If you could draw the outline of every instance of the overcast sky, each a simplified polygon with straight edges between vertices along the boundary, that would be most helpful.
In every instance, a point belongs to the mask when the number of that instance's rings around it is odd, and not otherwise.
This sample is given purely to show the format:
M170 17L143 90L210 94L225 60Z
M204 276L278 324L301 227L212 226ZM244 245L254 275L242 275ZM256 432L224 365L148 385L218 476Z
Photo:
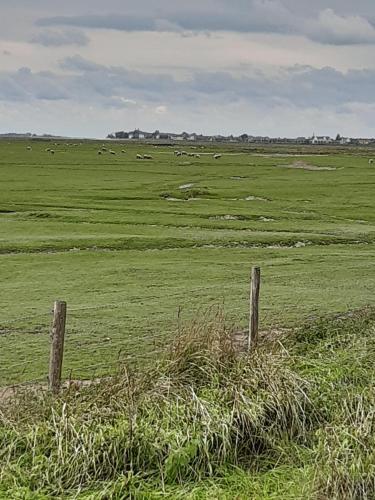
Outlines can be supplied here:
M214 133L247 133L256 135L291 136L318 134L361 136L375 136L375 0L136 0L63 0L0 0L0 133L10 131L60 134L85 137L103 137L112 131L133 129Z

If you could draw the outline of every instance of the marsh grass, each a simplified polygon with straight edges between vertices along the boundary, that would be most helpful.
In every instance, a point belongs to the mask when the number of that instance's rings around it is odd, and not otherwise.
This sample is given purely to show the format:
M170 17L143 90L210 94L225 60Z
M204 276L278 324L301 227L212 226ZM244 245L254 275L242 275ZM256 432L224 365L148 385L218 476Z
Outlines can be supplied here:
M86 388L71 387L54 400L47 394L19 393L18 398L7 404L0 415L0 498L48 498L233 498L234 491L237 498L329 498L374 499L375 460L374 449L374 369L373 310L368 309L346 317L319 319L272 341L272 335L266 336L257 350L249 355L240 351L234 341L233 331L219 310L180 327L173 345L150 367L122 367L116 376Z

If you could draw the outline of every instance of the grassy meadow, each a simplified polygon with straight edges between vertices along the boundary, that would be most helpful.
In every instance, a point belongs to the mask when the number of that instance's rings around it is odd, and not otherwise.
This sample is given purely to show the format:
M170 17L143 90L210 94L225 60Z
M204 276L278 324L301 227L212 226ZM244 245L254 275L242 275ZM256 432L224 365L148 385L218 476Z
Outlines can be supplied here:
M375 167L367 162L372 154L363 150L308 149L304 151L240 146L161 146L115 143L106 143L105 147L116 152L97 154L103 142L4 141L0 141L0 274L2 278L0 301L0 386L45 378L47 373L51 308L55 298L68 301L68 316L64 376L87 377L111 373L122 359L137 359L141 362L157 355L175 332L179 313L186 320L213 305L222 304L228 321L242 328L247 325L249 274L252 265L262 266L261 317L262 327L290 326L308 317L351 310L373 303L375 295L375 273L372 263L375 257ZM176 148L201 155L176 157L173 153ZM136 160L137 153L153 155L152 160ZM213 151L223 154L219 161L212 158Z
M102 142L6 141L0 141L0 273L2 280L0 299L0 499L47 500L57 498L87 500L210 499L371 500L375 498L375 306L375 204L374 197L375 167L368 162L372 152L358 149L227 146L185 146L186 152L201 156L174 156L175 147L111 143L98 155ZM41 389L35 381L46 381L52 303L57 298L69 302L63 377L84 378L112 374L84 387L73 383L55 396ZM247 355L239 352L232 336L248 324L249 271L254 264L262 267L261 326L265 331L256 348ZM136 160L136 154L153 155L151 160ZM20 384L12 396L9 384ZM213 152L223 155L215 161Z

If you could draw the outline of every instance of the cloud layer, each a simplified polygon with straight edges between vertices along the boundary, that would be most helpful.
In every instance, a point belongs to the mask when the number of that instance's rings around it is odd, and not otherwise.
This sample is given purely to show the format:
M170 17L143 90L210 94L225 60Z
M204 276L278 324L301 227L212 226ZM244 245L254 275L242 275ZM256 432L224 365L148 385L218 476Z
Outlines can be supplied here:
M57 47L73 45L74 46L86 46L89 42L89 37L83 32L79 30L70 29L60 30L43 30L34 35L29 42L42 45L46 47Z
M375 135L372 114L374 110L375 61L373 55L375 40L375 5L373 0L238 0L191 0L185 3L166 0L106 0L67 0L58 3L47 0L15 0L2 4L0 22L0 131L27 129L81 135L104 135L112 129L133 127L175 130L184 129L215 133L236 132L271 135L302 135L312 133L345 133L353 135Z
M212 8L212 4L206 1L202 3L200 9L196 9L194 2L191 8L185 7L178 10L161 8L155 9L150 5L142 11L123 14L96 14L72 16L57 16L41 18L36 22L40 27L65 26L126 31L157 31L186 33L203 32L215 32L230 31L244 33L270 33L291 34L304 36L324 44L342 45L361 44L375 44L375 28L369 20L359 14L341 14L330 8L323 9L308 17L289 8L280 0L252 0L245 2L238 0L233 2L217 2L216 8Z
M60 61L60 68L69 73L58 73L49 71L32 72L30 68L24 67L15 72L0 73L0 99L9 101L58 100L66 100L93 103L99 106L127 107L138 102L161 104L167 102L172 105L186 103L197 105L204 100L214 102L236 102L240 100L247 100L266 107L282 103L301 108L324 108L328 106L342 107L350 103L374 103L375 70L352 70L344 73L329 67L318 69L307 66L295 66L281 69L271 78L260 71L245 75L234 75L229 72L200 71L191 73L185 79L177 79L169 74L136 71L125 68L101 65L76 55Z

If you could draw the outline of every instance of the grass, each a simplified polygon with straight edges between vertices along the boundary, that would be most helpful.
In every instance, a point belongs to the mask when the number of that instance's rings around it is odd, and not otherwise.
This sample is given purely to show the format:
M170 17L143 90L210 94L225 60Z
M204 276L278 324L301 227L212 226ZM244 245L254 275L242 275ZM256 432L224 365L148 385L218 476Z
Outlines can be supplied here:
M262 323L263 327L292 325L301 318L336 311L345 311L369 304L375 285L375 275L368 264L374 259L375 216L373 197L375 170L368 162L368 151L329 148L329 153L312 148L303 151L304 157L284 156L298 151L282 149L283 157L270 148L262 151L241 146L219 146L223 156L218 162L212 159L213 146L205 145L200 159L173 157L174 147L128 144L111 144L117 155L96 155L101 143L85 142L73 147L63 140L56 146L46 141L31 141L32 151L27 150L28 141L0 141L0 170L3 188L0 199L0 270L2 278L0 305L0 386L45 377L48 361L50 314L53 299L67 299L69 311L64 376L89 377L110 373L117 368L118 360L147 359L158 353L174 332L179 308L186 320L212 304L223 303L228 318L242 328L246 325L250 266L262 265ZM337 170L311 171L281 167L297 161ZM135 159L137 152L153 154L154 160L140 161ZM49 146L57 152L53 155L45 151Z
M221 161L212 159L213 145L198 146L201 158L176 158L168 146L110 144L118 155L96 154L102 143L84 142L72 147L66 140L52 146L56 154L47 153L50 142L28 141L0 141L0 172L3 185L0 200L0 271L2 278L0 305L0 386L46 378L52 301L58 298L68 301L68 318L63 377L84 378L112 375L89 387L70 386L55 399L32 386L16 388L16 399L0 398L0 498L9 499L179 499L371 499L375 497L374 387L375 317L373 302L375 275L371 266L375 256L374 167L368 164L368 151L363 149L265 148L232 145L220 146ZM262 267L261 310L262 340L257 350L248 355L239 352L231 334L247 326L250 267L256 264ZM288 168L298 161L330 170L309 170ZM154 160L136 161L136 153L152 153Z
M302 324L287 335L263 337L257 350L248 355L240 355L233 342L231 332L220 309L190 323L182 324L170 349L152 367L135 369L124 366L114 379L81 390L73 386L56 399L46 395L20 391L18 399L8 403L0 414L0 497L36 499L47 498L106 499L141 498L212 498L371 499L375 495L374 440L374 399L375 310L368 308L350 314L324 317Z

